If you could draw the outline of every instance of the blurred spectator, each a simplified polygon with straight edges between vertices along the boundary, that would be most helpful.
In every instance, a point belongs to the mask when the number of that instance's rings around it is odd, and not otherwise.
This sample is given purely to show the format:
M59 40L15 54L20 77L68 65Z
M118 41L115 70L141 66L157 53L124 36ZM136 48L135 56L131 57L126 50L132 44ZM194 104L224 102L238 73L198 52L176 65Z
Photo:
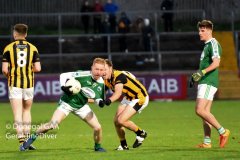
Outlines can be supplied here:
M142 29L144 22L143 23L144 19L143 18L139 16L139 18L138 16L136 20L134 20L133 24L132 22L131 32L133 33L137 33L141 34L142 33ZM137 42L135 43L139 45L137 46L142 46L142 39L138 37L136 37L135 41Z
M101 26L102 30L102 33L107 34L111 33L110 24L109 20L109 16L110 15L106 14L102 23L102 28ZM104 50L104 52L108 52L108 36L106 35L107 36L103 36Z
M94 29L94 33L100 33L101 29L101 19L102 15L98 14L100 15L94 15L93 21ZM95 0L95 3L93 8L93 12L98 13L104 12L103 11L103 7L99 0Z
M141 33L144 19L141 17L137 17L137 19L133 22L132 27L132 32L137 33Z
M151 52L151 54L153 50L152 49L152 39L154 36L154 30L151 26L150 24L150 20L146 18L145 20L144 18L144 26L142 28L142 36L144 48L145 53L146 52ZM149 56L151 55L147 56L145 59L145 62L153 62L156 60L153 57L153 55Z
M85 34L89 33L89 25L90 15L82 15L81 18L83 25L84 29L84 33L87 33ZM89 5L89 1L87 0L85 0L81 8L81 13L91 12L92 11L92 7Z
M162 17L164 21L164 31L168 32L169 31L173 31L173 13L171 12L173 9L173 0L164 0L161 5L161 10L165 13L163 13ZM165 12L166 11L168 12Z
M127 39L126 35L124 35L125 33L129 33L130 29L131 22L127 16L125 12L121 12L121 16L118 22L118 32L123 34L123 35L120 36L119 40L119 44L120 50L121 52L125 52L128 53L128 49L126 39Z
M117 12L119 7L114 3L113 4L112 0L107 0L107 2L104 6L104 11L109 14L109 19L111 31L111 33L115 33L116 31L116 17L115 13Z
M139 16L138 18L137 16L137 18L132 25L132 31L133 33L137 33L142 34L142 28L144 24L144 20L143 18ZM144 63L142 56L143 55L138 54L140 55L137 55L135 56L136 60L136 64L139 65L143 65ZM139 45L137 46L142 46L142 39L138 37L135 39L136 43L137 44ZM138 51L140 51L139 49Z

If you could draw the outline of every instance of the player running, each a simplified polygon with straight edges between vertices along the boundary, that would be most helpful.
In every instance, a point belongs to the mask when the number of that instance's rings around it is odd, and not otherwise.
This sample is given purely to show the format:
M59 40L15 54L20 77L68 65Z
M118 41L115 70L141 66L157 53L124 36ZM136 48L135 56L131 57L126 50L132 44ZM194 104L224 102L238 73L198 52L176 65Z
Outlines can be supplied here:
M210 20L204 20L198 23L200 40L206 43L201 55L200 62L199 71L192 74L193 81L198 82L198 88L196 104L195 110L197 115L202 118L203 122L204 134L204 139L202 143L196 147L203 148L212 148L211 141L211 130L212 126L217 129L220 136L220 147L223 148L227 142L230 134L230 130L223 128L211 112L211 109L213 98L217 90L219 83L218 72L218 68L220 64L220 57L222 53L222 50L220 45L216 39L212 37L213 24Z
M94 99L97 104L101 107L103 107L104 103L102 103L105 95L104 88L104 82L102 78L105 70L105 63L104 59L96 58L93 62L91 69L91 71L82 71L63 73L60 76L60 81L61 87L64 92L63 96L60 99L58 108L55 111L50 121L50 122L44 124L39 127L35 133L31 135L29 139L22 144L22 150L26 150L36 139L41 133L45 133L50 130L56 128L69 114L71 112L87 123L94 131L94 140L95 144L94 146L94 150L100 152L105 152L106 150L101 147L102 133L102 128L95 114L91 109L88 104L88 99ZM73 95L69 88L72 86L65 86L65 81L73 77L80 82L82 87L80 93Z
M109 98L105 100L105 105L109 105L113 102L119 99L122 94L125 94L117 110L114 120L115 128L120 140L120 146L116 150L129 150L125 136L125 128L126 128L136 133L136 139L133 145L133 149L139 147L147 136L147 133L134 123L130 120L137 112L139 113L147 106L149 101L149 97L147 92L145 88L130 72L114 70L112 62L108 60L104 60L106 61L105 69L106 67L106 72L104 76L104 80L105 86L113 91L113 94Z

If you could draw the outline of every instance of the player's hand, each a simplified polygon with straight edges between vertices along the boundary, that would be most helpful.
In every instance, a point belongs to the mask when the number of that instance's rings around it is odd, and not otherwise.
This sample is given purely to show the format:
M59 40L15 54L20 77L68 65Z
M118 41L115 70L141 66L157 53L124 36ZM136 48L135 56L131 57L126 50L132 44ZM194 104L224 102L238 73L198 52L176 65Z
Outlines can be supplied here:
M200 70L192 74L192 77L195 82L198 82L206 73L206 71L204 70Z
M106 103L102 100L100 100L98 104L99 106L99 107L103 108L105 104Z
M105 102L105 103L108 107L112 102L110 99L106 99Z
M102 99L96 99L95 102L99 107L103 108L105 104L105 101Z
M73 86L61 86L62 91L66 94L68 95L72 95L73 93L74 92L70 91L70 88Z
M192 88L194 85L194 81L192 75L189 81L189 88Z

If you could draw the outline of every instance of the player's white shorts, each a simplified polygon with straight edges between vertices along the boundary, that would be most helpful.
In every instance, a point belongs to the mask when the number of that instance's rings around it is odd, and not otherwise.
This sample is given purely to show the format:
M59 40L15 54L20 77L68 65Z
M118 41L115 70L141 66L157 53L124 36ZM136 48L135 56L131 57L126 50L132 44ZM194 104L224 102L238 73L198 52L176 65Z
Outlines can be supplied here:
M213 100L215 94L217 90L217 88L213 86L205 84L199 84L198 87L197 98L201 98L209 100Z
M126 106L129 105L133 107L135 106L138 101L139 103L139 99L135 99L131 101L126 99L126 97L124 97L121 102L121 104ZM136 111L139 113L141 113L142 110L147 107L147 106L149 102L149 96L146 96L145 98L145 102L144 103L139 110Z
M90 105L86 104L81 108L79 109L71 107L71 106L63 101L60 100L59 105L57 109L62 111L67 117L70 112L71 112L82 119L86 119L85 118L89 113L93 112L89 106Z
M9 90L9 99L22 99L26 100L33 99L34 95L34 90L33 86L32 88L26 88L26 89L14 87L10 87L8 88Z

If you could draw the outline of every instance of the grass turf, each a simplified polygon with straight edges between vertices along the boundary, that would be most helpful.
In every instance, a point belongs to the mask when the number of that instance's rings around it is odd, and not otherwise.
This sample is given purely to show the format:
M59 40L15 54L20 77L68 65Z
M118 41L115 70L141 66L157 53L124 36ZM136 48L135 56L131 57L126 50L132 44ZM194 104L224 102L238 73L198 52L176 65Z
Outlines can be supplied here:
M226 148L220 149L218 146L218 135L215 129L212 130L212 139L213 149L199 149L194 147L202 141L203 133L201 119L195 115L194 109L195 101L156 102L151 102L143 112L132 119L137 124L148 132L148 136L141 147L134 149L131 147L135 139L135 135L130 131L126 130L126 135L130 151L115 151L114 149L120 144L113 125L113 117L116 111L117 103L112 104L110 107L100 108L94 105L91 106L102 125L103 131L103 139L102 146L108 151L105 153L97 153L93 151L93 138L92 129L77 117L71 114L62 122L58 129L51 131L47 133L48 138L38 138L34 143L38 150L33 151L19 152L17 139L13 137L9 137L9 133L14 136L15 132L11 127L13 120L12 112L9 103L0 103L1 112L0 113L0 145L0 159L42 159L47 160L56 159L60 160L65 159L98 160L96 159L107 160L122 160L126 159L133 160L160 160L158 159L171 160L200 160L204 159L219 160L234 160L240 159L240 148L239 125L240 101L214 101L212 111L222 125L231 130L231 135ZM58 103L34 103L32 110L32 121L34 125L46 122L50 119Z

